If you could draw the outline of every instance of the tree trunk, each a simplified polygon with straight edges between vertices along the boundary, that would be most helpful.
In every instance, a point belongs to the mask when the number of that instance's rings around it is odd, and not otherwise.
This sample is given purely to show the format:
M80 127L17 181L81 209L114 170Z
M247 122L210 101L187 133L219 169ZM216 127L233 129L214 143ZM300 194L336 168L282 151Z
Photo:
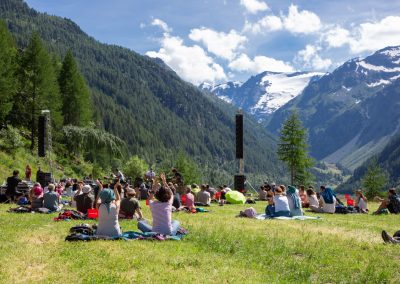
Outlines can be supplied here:
M291 167L291 185L294 185L294 180L295 170L293 164Z

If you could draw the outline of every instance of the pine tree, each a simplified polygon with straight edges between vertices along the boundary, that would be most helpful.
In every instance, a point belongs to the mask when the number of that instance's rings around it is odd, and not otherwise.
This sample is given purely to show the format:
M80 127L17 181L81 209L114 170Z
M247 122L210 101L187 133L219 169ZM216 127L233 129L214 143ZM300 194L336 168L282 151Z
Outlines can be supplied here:
M376 160L374 159L369 166L367 171L365 175L362 180L363 186L365 187L366 191L366 198L371 199L379 195L384 186L386 185L387 181L387 176L380 166L378 164Z
M17 63L16 60L16 51L15 44L10 33L9 32L6 25L3 21L0 21L0 129L2 124L4 124L6 117L12 108L13 102L13 98L15 94L16 90L16 77L15 75Z
M83 76L79 73L76 62L71 51L68 51L64 59L59 77L59 84L63 102L62 111L64 118L64 125L71 125L83 127L88 125L92 117L92 113L90 105L90 92L84 80Z
M35 146L35 141L37 125L37 118L40 114L42 110L46 109L50 110L53 126L59 129L62 118L60 110L61 102L56 76L51 58L45 49L38 34L34 33L26 50L22 53L20 61L19 79L21 86L16 98L14 112L14 120L19 121L21 125L28 127L31 131L31 151Z
M286 163L290 169L291 181L292 186L296 183L303 184L312 179L312 175L306 170L313 166L313 160L309 157L307 148L308 146L306 141L307 137L307 133L300 120L297 111L293 110L289 118L285 121L281 130L280 141L278 145L278 153L279 159Z

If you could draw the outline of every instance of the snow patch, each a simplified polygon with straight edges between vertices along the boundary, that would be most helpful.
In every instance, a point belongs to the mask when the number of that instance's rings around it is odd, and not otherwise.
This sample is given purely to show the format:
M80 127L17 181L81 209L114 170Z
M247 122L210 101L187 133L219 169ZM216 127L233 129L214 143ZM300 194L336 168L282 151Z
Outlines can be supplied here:
M376 87L382 85L386 85L391 83L391 81L382 79L378 81L370 84L367 84L367 86L371 88Z
M383 66L378 66L367 63L365 61L362 61L358 62L359 66L363 67L364 69L381 72L400 72L400 67L392 68L387 68Z
M300 74L296 76L287 76L291 74L285 73L270 73L263 77L259 83L261 86L265 86L265 93L261 96L256 105L251 108L251 112L253 113L257 112L269 114L274 112L289 101L300 94L310 81L312 77L317 76L321 76L325 73L319 73L315 72L313 73L306 73Z
M386 50L385 50L380 53L391 57L395 57L400 56L400 47L396 47Z

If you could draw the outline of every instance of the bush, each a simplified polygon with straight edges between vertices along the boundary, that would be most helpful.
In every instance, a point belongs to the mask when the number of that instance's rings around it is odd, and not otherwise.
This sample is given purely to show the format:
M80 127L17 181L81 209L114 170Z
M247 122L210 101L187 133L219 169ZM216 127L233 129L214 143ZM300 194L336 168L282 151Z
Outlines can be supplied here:
M19 148L23 146L23 142L22 137L19 133L17 129L9 125L1 130L0 131L0 148L10 153L15 153L15 151Z
M144 160L140 158L136 155L135 155L131 157L123 168L124 173L126 177L130 177L133 179L137 177L143 177L147 170L148 170L149 166Z

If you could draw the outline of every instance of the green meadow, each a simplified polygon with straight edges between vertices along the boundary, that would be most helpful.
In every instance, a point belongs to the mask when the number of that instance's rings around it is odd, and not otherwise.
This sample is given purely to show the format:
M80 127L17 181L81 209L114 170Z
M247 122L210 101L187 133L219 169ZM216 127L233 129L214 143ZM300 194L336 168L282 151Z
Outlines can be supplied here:
M19 214L5 212L11 206L2 204L0 208L0 283L272 283L398 283L400 278L400 246L385 245L380 236L382 229L388 230L392 234L400 228L399 216L393 215L378 216L368 215L320 215L323 219L303 221L257 220L235 217L239 211L251 205L239 205L211 206L209 213L188 214L181 212L172 216L191 232L181 241L121 241L65 242L69 228L82 222L77 220L56 222L52 219L58 214ZM124 231L137 230L137 222L124 220L119 222ZM264 209L265 203L259 202L254 206L260 214ZM143 210L146 218L151 219L149 209L142 203ZM85 221L91 225L96 221ZM317 216L308 212L307 215ZM376 203L370 206L376 208Z

